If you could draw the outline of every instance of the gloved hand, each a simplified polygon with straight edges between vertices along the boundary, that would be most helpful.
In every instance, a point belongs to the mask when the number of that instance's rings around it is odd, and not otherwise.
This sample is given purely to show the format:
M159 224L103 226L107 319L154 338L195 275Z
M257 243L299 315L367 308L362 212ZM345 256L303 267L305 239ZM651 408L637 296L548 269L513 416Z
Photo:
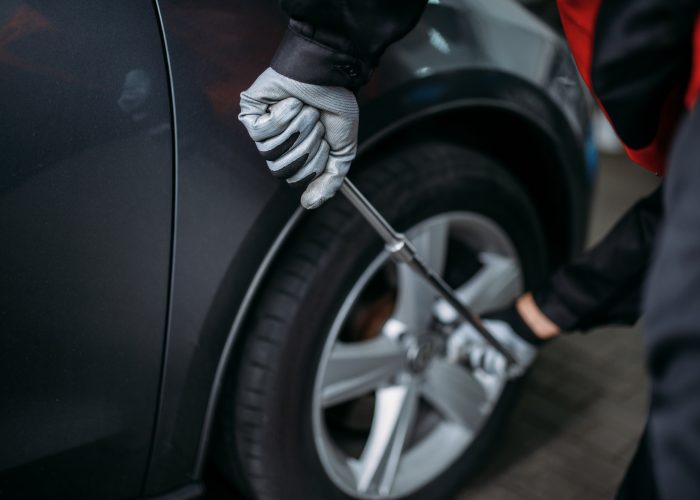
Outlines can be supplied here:
M514 365L509 366L503 355L493 347L468 323L462 324L456 331L452 333L448 341L448 353L453 359L465 362L472 368L479 368L492 375L504 376L510 379L522 376L535 360L537 353L537 347L524 339L514 329L510 322L499 319L484 319L483 322L485 327L517 361Z
M327 87L298 82L282 75L268 67L249 88L241 94L241 111L239 118L256 144L274 176L286 179L290 185L301 184L313 179L302 195L301 202L306 209L316 208L334 195L340 187L356 154L359 112L355 96L352 92L342 87Z

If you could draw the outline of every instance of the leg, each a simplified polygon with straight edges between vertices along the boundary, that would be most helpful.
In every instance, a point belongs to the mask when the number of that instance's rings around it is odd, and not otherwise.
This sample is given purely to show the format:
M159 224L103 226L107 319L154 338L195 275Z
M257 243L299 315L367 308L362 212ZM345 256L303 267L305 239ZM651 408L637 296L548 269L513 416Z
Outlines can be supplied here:
M645 300L646 316L645 340L647 345L648 364L652 379L652 404L650 418L650 448L660 499L700 499L700 161L700 112L694 111L681 128L671 158L664 201L667 217L648 282Z
M647 427L641 439L637 450L627 472L623 482L616 496L616 500L654 500L658 499L653 473L653 466L649 449L649 428Z

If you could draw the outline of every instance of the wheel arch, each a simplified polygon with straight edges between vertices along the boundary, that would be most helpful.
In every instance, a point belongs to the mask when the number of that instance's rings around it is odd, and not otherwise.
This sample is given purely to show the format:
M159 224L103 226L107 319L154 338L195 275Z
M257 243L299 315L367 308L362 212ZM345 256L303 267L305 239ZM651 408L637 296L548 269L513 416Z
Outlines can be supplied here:
M588 215L593 159L586 157L589 138L576 131L587 128L586 117L575 125L555 100L538 87L514 74L491 69L469 69L416 81L371 103L363 111L362 120L371 124L361 130L361 148L355 170L361 169L376 155L388 154L403 144L437 140L474 148L500 162L518 179L532 199L544 224L550 256L550 266L554 267L582 248ZM424 96L438 97L435 101L423 105Z
M537 209L538 215L543 223L549 252L548 259L550 269L558 266L567 258L580 250L583 243L588 209L588 188L580 189L580 177L564 168L567 161L566 153L558 150L561 145L547 130L516 110L487 103L473 103L458 109L435 113L412 122L384 138L360 156L356 169L362 168L376 156L388 155L403 144L437 140L475 149L495 159L511 173L525 189ZM512 136L512 140L506 147L498 140L498 136Z

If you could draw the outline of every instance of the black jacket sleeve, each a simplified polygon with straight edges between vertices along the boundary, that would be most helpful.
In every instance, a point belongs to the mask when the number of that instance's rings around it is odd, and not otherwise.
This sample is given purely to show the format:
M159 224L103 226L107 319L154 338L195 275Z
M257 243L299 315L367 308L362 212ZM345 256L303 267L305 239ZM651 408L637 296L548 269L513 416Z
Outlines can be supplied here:
M656 138L660 128L665 127L664 113L676 114L680 112L691 66L693 31L700 5L700 0L602 0L597 18L591 75L593 89L609 116L624 143L634 149L641 149L650 145Z
M285 76L302 82L356 89L366 82L387 46L405 36L418 22L428 0L281 0L281 6L290 17L289 27L271 64L272 68Z
M545 286L534 292L535 301L546 316L565 331L587 330L599 326L613 324L634 324L641 315L641 294L655 241L663 216L662 189L658 189L629 209L602 241L552 275Z

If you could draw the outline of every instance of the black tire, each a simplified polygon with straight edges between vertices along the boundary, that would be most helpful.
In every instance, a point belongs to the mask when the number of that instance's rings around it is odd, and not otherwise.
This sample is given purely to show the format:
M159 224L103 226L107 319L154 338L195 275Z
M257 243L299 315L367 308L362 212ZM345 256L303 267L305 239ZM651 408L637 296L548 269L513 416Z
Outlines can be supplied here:
M308 214L271 270L247 325L245 343L237 363L231 368L220 408L217 442L219 446L218 463L229 477L244 477L246 490L258 500L346 500L350 498L331 482L321 464L314 444L311 413L313 384L319 359L330 325L347 293L363 271L381 250L382 244L366 223L339 195L321 209ZM527 284L541 278L545 270L545 251L540 223L530 200L512 176L492 160L474 151L450 145L432 143L414 146L372 162L353 180L392 224L402 231L435 214L458 210L474 211L492 219L509 235L520 257ZM479 436L456 463L430 484L407 498L413 500L450 498L480 463L507 415L517 389L510 384Z

